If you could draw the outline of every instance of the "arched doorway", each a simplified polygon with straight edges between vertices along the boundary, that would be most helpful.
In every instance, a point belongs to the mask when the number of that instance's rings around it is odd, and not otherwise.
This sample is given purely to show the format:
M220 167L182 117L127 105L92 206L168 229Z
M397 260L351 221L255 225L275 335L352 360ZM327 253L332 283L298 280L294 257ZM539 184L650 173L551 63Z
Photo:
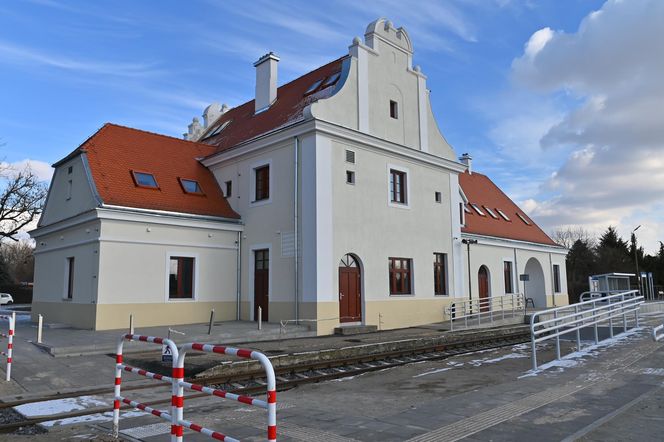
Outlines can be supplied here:
M339 264L339 308L340 322L343 323L361 321L362 317L361 304L361 271L358 259L353 254L346 254L341 260Z
M487 302L489 297L489 273L488 268L483 264L478 271L478 288L481 308L481 312L489 311L489 303Z
M528 276L528 281L525 282L525 292L524 294L526 298L532 298L535 308L544 308L547 306L546 299L546 293L544 275L542 267L538 260L535 258L531 258L526 262L525 272Z

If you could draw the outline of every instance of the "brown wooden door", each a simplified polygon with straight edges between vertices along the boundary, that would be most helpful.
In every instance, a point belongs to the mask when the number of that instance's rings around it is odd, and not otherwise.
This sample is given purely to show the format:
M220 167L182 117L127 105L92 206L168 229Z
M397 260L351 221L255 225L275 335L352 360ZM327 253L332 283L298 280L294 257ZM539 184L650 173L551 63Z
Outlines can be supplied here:
M268 321L269 293L269 249L263 249L261 250L254 250L254 256L255 260L254 265L254 320L258 321L258 308L261 307L262 321Z
M479 268L478 277L478 282L479 294L481 305L481 312L489 311L489 305L484 301L488 301L489 295L489 280L487 267L483 266Z
M341 261L339 267L339 305L340 323L361 321L362 316L361 309L361 280L360 269L356 259L351 255L345 255Z

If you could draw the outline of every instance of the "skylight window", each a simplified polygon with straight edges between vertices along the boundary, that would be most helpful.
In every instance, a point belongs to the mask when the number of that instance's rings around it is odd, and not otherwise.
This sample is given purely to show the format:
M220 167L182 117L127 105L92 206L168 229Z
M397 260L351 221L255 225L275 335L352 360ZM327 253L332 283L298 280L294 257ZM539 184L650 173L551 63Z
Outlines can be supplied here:
M315 91L316 91L323 81L323 79L319 80L318 80L311 85L305 92L305 96L306 95L313 93Z
M144 172L131 171L136 186L150 188L159 188L155 178L153 174L148 173Z
M203 192L198 182L198 181L195 180L179 178L180 183L183 189L186 193L195 194L203 194Z
M230 124L231 120L228 120L215 128L213 131L205 135L204 139L206 139L214 136L219 134L222 131Z
M471 203L471 207L481 216L486 216L484 212L475 204Z
M483 207L487 213L489 213L490 216L495 219L498 219L498 217L489 207L485 206L483 206Z
M501 217L506 221L511 221L509 217L501 210L496 208L496 210Z
M465 213L470 214L472 213L469 208L465 205L463 207Z
M531 225L531 224L522 214L517 212L517 216L527 225Z
M330 75L324 82L322 86L322 88L326 88L332 85L336 84L340 77L340 72L337 72L337 73Z

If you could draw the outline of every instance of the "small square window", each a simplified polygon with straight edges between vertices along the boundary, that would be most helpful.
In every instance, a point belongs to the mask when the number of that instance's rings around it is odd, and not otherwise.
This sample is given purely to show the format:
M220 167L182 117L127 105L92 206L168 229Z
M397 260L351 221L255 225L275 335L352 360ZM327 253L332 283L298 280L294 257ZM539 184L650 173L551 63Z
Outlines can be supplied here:
M198 182L198 181L195 180L179 178L182 187L185 192L185 193L194 194L204 194L204 193Z
M355 173L356 172L347 170L346 173L346 183L349 184L355 184Z
M158 188L158 186L155 178L153 174L142 172L132 171L132 174L135 184L140 187L154 188Z
M398 104L396 101L390 100L390 117L396 119L398 119Z
M225 184L226 191L225 192L225 197L228 198L232 196L232 181L226 181Z
M355 164L355 152L350 150L346 150L346 162Z
M435 202L437 203L441 203L442 201L442 196L441 192L437 191L435 193Z

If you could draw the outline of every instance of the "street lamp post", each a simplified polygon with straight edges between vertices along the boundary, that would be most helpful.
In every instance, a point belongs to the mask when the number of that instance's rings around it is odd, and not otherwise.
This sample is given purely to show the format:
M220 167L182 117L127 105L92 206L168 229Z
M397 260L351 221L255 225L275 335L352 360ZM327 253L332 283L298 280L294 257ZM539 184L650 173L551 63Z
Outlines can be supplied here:
M631 234L631 238L634 251L635 266L636 268L637 285L639 292L640 295L641 293L641 279L639 271L638 260L637 249L637 245L635 232L642 226L638 225L632 232Z
M472 286L471 270L470 249L470 245L473 244L477 244L479 240L471 239L464 239L463 238L462 243L467 245L467 256L468 272L469 294L469 300L472 301ZM471 309L472 307L472 302L471 303Z

